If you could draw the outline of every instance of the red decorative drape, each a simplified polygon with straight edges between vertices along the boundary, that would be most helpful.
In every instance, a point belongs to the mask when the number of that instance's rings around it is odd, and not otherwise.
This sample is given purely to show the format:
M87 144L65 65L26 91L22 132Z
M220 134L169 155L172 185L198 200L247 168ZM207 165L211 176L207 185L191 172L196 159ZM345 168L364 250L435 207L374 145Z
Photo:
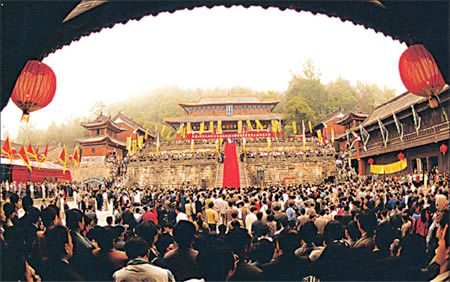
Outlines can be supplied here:
M227 143L224 152L225 157L224 162L223 183L223 187L230 188L240 188L239 166L237 157L236 152L236 143Z

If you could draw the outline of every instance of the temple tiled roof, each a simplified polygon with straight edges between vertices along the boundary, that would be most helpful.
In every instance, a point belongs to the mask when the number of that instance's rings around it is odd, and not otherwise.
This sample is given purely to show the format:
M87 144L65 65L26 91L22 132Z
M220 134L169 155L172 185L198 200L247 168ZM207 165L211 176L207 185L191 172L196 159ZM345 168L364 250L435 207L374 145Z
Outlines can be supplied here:
M380 105L374 109L370 115L365 119L362 125L366 126L376 122L379 118L381 120L388 116L390 116L394 113L398 112L411 107L411 106L425 101L428 99L425 97L417 96L412 94L408 92L402 94L385 103Z
M275 105L279 103L278 101L261 101L259 98L255 97L219 97L215 98L201 98L198 102L188 103L184 103L178 104L183 107L186 106L190 106L211 105L218 105L225 104L223 105L232 104L273 104Z
M117 115L112 118L112 119L115 123L121 120L128 124L132 127L143 132L147 131L146 130L144 127L137 123L135 121L121 113L118 113ZM153 138L154 137L153 134L148 133L149 136Z
M335 123L340 124L346 124L349 120L349 119L353 117L358 119L360 120L364 120L369 116L368 114L363 112L359 107L360 106L355 106L355 107L344 115L342 118Z
M186 116L170 118L165 120L166 123L175 123L198 122L202 122L217 121L219 120L224 121L253 120L251 121L258 120L280 120L284 119L283 115L279 114L271 113L273 114L259 115L244 115L222 116Z
M121 131L125 131L126 129L121 127L115 123L108 117L104 115L101 113L94 121L90 122L82 122L81 125L86 128L106 127L108 124L114 129L119 132Z
M79 138L75 140L81 144L97 143L106 142L104 141L108 142L108 141L119 146L125 147L126 145L125 143L121 141L110 136L104 135L101 136L84 138Z

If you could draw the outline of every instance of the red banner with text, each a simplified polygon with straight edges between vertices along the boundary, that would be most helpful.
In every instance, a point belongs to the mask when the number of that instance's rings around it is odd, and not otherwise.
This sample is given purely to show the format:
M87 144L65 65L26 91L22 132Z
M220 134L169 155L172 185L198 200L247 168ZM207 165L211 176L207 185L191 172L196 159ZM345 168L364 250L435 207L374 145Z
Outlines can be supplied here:
M257 132L235 133L224 133L220 134L212 133L205 133L201 134L197 133L188 134L187 133L186 138L190 140L192 139L197 140L201 140L227 138L241 139L244 138L260 138L275 137L275 133L273 132L269 132L265 131L263 132Z

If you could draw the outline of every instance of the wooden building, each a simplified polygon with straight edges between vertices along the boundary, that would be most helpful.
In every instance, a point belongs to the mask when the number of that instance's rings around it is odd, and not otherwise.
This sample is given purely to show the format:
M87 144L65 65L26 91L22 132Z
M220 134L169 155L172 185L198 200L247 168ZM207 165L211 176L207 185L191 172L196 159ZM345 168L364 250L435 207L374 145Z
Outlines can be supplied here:
M77 139L81 149L81 163L88 162L100 163L104 162L106 154L115 152L121 159L126 153L125 142L118 139L118 135L123 132L127 131L127 129L120 126L114 122L108 117L102 114L100 114L94 121L82 123L80 124L89 131L89 137Z
M121 113L118 113L116 116L111 119L114 123L121 127L125 129L125 131L119 132L117 135L117 139L122 142L126 142L127 137L132 137L132 140L138 140L139 135L140 136L145 136L146 130L145 128L137 123L133 120ZM147 140L144 140L144 142L150 142L154 139L154 135L150 133L147 130Z
M448 88L439 95L441 106L433 110L429 107L427 98L416 96L407 92L400 95L374 109L372 113L358 126L354 123L350 130L350 137L357 136L354 148L351 152L351 158L361 175L370 173L371 167L369 160L375 165L382 166L393 164L399 161L399 153L405 160L405 168L397 173L402 174L416 171L429 171L435 167L442 171L450 171L449 154L439 151L442 145L450 147L449 141L450 137L449 108L450 92ZM344 134L339 137L342 142L346 142ZM357 121L353 116L353 122Z
M195 103L185 103L179 104L188 115L166 119L165 122L177 130L177 139L182 139L180 128L189 128L187 133L196 134L205 132L206 133L255 133L259 131L276 131L273 127L274 123L279 124L283 124L284 120L281 114L273 113L273 110L279 102L277 101L262 101L255 97L245 97L237 98L228 97L224 98L203 98L199 101Z

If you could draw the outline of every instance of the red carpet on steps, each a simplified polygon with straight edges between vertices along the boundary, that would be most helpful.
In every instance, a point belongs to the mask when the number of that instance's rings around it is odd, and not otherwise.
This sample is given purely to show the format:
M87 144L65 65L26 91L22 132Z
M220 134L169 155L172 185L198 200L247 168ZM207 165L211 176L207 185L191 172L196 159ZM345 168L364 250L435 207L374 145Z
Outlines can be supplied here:
M227 143L224 151L225 155L224 163L223 182L223 187L230 187L237 188L240 186L239 169L238 162L236 154L236 144L234 143L227 144L229 143Z

